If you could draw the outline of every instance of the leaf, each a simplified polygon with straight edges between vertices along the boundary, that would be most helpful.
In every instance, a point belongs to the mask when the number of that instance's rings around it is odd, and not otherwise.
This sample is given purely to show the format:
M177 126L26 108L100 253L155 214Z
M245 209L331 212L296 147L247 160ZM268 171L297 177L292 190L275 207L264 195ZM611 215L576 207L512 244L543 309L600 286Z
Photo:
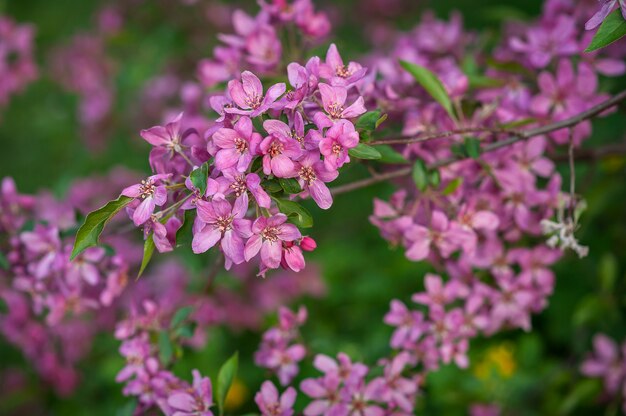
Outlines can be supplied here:
M508 123L502 124L500 126L501 128L506 129L511 129L519 127L523 127L534 123L538 120L534 118L524 118L522 119L513 121Z
M466 137L464 141L464 146L465 152L470 158L477 159L481 153L480 140L476 138L470 137Z
M70 259L72 260L87 248L98 245L99 237L107 223L123 208L131 202L133 198L121 196L118 199L110 201L105 205L99 209L88 214L83 224L78 230Z
M137 400L135 399L131 399L133 400L129 401L117 410L115 413L116 416L133 416L135 412L137 405Z
M261 185L266 191L270 193L274 193L281 192L283 189L279 182L275 180L265 180Z
M450 97L446 91L443 84L434 73L422 66L416 64L401 60L400 65L411 74L418 83L447 111L451 118L455 118Z
M9 269L9 263L4 253L0 252L0 268L7 270Z
M383 122L387 120L389 114L385 113L376 121L375 125L375 129L379 129L378 128Z
M457 177L449 182L443 190L442 194L446 196L455 192L460 186L463 182L463 177Z
M602 387L601 383L599 379L584 379L579 381L570 393L566 397L564 401L562 402L559 410L559 414L568 414L578 407L582 404L590 402L601 393Z
M179 309L176 312L173 316L170 323L170 329L174 329L175 328L185 321L193 311L195 307L191 306L187 306Z
M224 402L236 375L238 367L238 352L235 352L222 366L219 371L217 378L216 395L216 399L220 415L223 415L224 411Z
M196 326L196 322L192 322L177 328L175 332L176 336L186 338L192 338L195 332Z
M382 157L379 151L375 148L371 146L361 143L359 143L355 148L349 149L349 155L356 158L360 159L373 160L379 159Z
M174 349L168 331L164 330L160 332L159 331L158 340L159 354L160 360L162 364L166 365L170 362L172 358L174 353Z
M434 187L438 187L440 184L441 179L440 174L440 172L436 169L429 172L429 183Z
M602 289L608 292L612 291L614 288L618 273L618 263L616 257L612 253L608 252L602 255L598 269Z
M378 145L374 148L382 155L378 162L394 164L403 164L408 163L407 159L398 152L394 150L391 146L387 145Z
M585 52L591 52L606 47L626 35L626 21L622 16L620 8L618 8L607 16L600 26L587 49L585 49Z
M143 256L139 272L137 277L139 278L143 273L150 261L154 252L155 246L153 235L152 231L147 237L144 243Z
M181 226L176 233L176 243L177 247L191 245L192 239L193 238L192 231L193 225L196 215L196 210L192 209L188 209L190 210L185 210L183 218L183 222Z
M378 109L374 111L370 111L360 116L355 125L356 128L362 130L367 130L372 131L376 129L377 123L380 117L381 113Z
M425 165L422 160L418 160L413 164L412 176L415 183L417 187L420 191L424 191L427 188L428 184L427 170Z
M287 194L296 194L301 192L302 190L300 185L296 179L292 178L279 178L279 183L281 187L285 192Z
M310 213L301 205L293 201L275 198L273 198L276 202L280 211L290 217L295 225L304 228L309 228L313 226L313 219Z
M197 169L193 170L190 174L190 179L195 188L199 190L201 195L205 195L207 187L209 166L208 162L205 162L202 166Z

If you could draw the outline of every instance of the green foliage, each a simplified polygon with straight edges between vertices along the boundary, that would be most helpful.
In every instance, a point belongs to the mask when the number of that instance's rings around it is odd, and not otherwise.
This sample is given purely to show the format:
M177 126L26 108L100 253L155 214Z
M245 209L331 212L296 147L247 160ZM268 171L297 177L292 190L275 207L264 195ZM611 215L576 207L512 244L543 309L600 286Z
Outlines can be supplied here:
M380 159L382 156L380 152L374 147L361 143L359 143L356 147L349 150L349 155L356 158L360 159L373 160Z
M585 52L591 52L605 47L615 42L626 35L626 21L623 17L620 8L619 8L614 11L603 21Z
M150 233L147 237L144 243L142 260L139 272L138 273L138 278L142 275L150 261L153 255L155 249L155 245L153 237L153 233Z
M414 78L431 96L436 101L444 108L451 118L455 118L451 100L443 84L436 75L426 68L416 64L405 61L400 61L400 65L411 74Z
M191 172L190 179L195 188L196 188L200 191L200 195L204 195L206 191L207 187L209 166L212 160L206 162L200 167Z
M217 377L216 398L220 416L224 414L224 403L238 370L238 352L235 352L221 367Z
M304 228L309 228L313 226L313 218L309 211L301 205L296 202L288 200L283 199L273 198L277 204L279 209L282 213L286 214L293 223L299 227Z

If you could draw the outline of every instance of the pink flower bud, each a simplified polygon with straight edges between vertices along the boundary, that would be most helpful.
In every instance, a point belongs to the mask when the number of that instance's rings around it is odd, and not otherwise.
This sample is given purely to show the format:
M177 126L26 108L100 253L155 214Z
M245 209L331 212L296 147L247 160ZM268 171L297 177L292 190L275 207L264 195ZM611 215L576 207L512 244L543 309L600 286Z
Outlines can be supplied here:
M305 251L314 251L317 247L315 240L310 237L306 236L301 239L300 244L301 249Z

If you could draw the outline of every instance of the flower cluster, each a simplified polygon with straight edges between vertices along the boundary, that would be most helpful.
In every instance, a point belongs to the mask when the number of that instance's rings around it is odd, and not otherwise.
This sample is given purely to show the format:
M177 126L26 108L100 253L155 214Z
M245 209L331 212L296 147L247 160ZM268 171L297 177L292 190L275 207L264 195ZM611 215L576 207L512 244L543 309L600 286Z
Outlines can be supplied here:
M269 369L275 372L282 386L290 384L293 379L297 374L299 370L298 363L306 356L306 349L302 344L298 342L299 335L299 328L306 322L307 316L307 311L303 306L295 313L284 307L279 308L279 319L278 326L270 328L263 335L261 345L255 355L255 361L258 366Z
M141 136L153 146L150 156L150 164L155 174L123 190L121 194L134 199L126 209L136 225L143 227L146 236L152 238L159 252L171 251L176 245L175 237L190 209L194 214L192 250L196 253L202 253L217 245L226 258L225 268L260 258L260 274L279 267L300 271L305 265L303 252L315 249L315 241L301 234L299 228L310 227L311 217L305 209L291 199L295 196L312 198L321 209L328 209L333 203L327 183L337 178L339 168L350 161L349 150L359 145L359 135L353 122L365 112L364 100L355 86L364 77L366 70L355 62L344 63L335 45L331 45L324 61L317 57L311 58L305 67L295 62L288 65L289 81L293 90L287 91L284 83L275 84L264 90L259 78L250 71L242 71L240 79L231 80L224 94L210 96L211 107L219 114L202 135L194 128L185 128L186 121L182 113L164 125L141 131Z
M626 413L626 343L622 344L621 349L614 340L603 334L596 334L593 339L594 351L582 365L580 370L586 377L602 378L605 390L611 397L622 394L622 409Z
M0 15L0 107L7 104L11 96L19 92L37 77L37 68L33 54L34 28L29 24L19 25L8 17Z
M301 37L302 46L315 44L328 35L330 28L330 22L324 13L315 11L311 0L295 0L291 4L287 1L260 1L261 11L255 16L250 16L240 9L234 12L232 18L232 24L235 34L222 34L217 37L225 44L216 47L211 58L201 60L198 65L198 77L203 85L207 87L213 87L221 82L228 81L239 75L243 68L248 68L257 73L265 75L275 73L280 66L284 51L280 38L281 32L288 33L292 41L296 41L296 36ZM292 43L288 52L294 54L299 52L300 47Z

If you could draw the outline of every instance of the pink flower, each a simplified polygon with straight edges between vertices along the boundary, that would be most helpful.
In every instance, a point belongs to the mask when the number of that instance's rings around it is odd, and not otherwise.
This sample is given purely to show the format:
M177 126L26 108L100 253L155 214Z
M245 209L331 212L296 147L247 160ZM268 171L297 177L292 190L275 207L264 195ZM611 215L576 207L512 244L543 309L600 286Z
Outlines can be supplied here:
M235 114L246 115L250 117L255 117L267 111L271 106L285 91L286 87L284 83L276 84L269 88L266 94L263 93L263 87L258 77L249 71L244 71L241 75L241 81L237 80L231 80L228 84L228 91L233 100L239 108L229 108L225 109L226 112Z
M290 416L294 414L293 407L297 394L295 389L292 387L287 388L283 394L279 396L279 392L272 382L266 381L262 384L260 392L257 392L255 396L255 401L261 412L262 416Z
M581 365L581 372L585 375L591 377L603 377L606 390L613 394L617 392L622 382L626 381L626 365L623 358L620 355L617 344L610 338L603 334L596 334L593 339L594 353ZM623 348L624 352L624 357L626 357L626 343Z
M242 198L235 200L234 206L224 199L215 199L210 202L198 199L197 204L198 219L202 225L195 233L192 242L193 253L203 253L220 241L222 250L228 261L237 264L244 262L244 244L243 239L251 235L250 220L244 219L248 206L248 197L245 193Z
M313 199L321 209L328 209L332 204L332 197L328 188L324 183L333 181L338 176L338 172L329 170L325 167L324 162L319 159L319 153L314 151L309 151L296 165L297 178L303 190L308 191Z
M358 97L353 104L346 108L344 108L347 97L347 88L338 86L334 87L321 82L318 87L321 95L324 111L327 113L317 112L314 116L315 124L320 128L329 127L333 125L334 121L341 119L349 119L357 117L365 113L364 101L362 96Z
M336 170L350 161L348 150L357 146L359 142L359 135L354 128L353 124L345 120L341 120L336 123L326 131L325 137L321 138L319 144L321 154L324 155L324 164L329 171Z
M296 133L291 130L288 125L278 120L266 120L263 125L265 129L270 135L263 140L260 146L263 157L263 173L267 175L273 174L278 177L285 178L294 176L295 172L295 162L302 154L302 150L299 143L295 139Z
M212 398L212 386L209 378L201 376L198 370L193 370L193 385L191 389L179 390L174 390L167 399L167 404L172 408L174 416L214 416L210 409L213 405Z
M132 217L135 225L139 226L147 221L153 213L156 206L162 206L167 201L167 189L162 183L163 180L169 178L172 174L159 174L148 177L139 184L133 185L123 189L121 194L125 196L135 198L142 201L135 209Z
M576 37L576 23L574 19L568 16L562 15L553 24L547 25L540 25L526 30L526 40L516 37L511 39L510 44L510 48L514 51L526 54L531 65L536 68L543 68L547 66L553 58L569 56L578 53L580 50Z
M475 245L475 235L455 222L449 222L447 216L442 212L437 210L432 213L428 229L426 226L415 224L407 229L405 233L405 238L409 241L409 246L406 252L406 257L414 261L424 260L430 253L431 245L435 245L442 257L447 258L455 251L460 248L468 252L474 251Z
M365 76L366 68L355 62L350 62L346 66L338 51L336 46L333 42L328 49L325 62L319 65L319 71L320 77L330 81L331 85L350 87Z
M432 274L426 274L424 281L425 283L426 293L417 293L412 296L413 303L414 302L428 306L432 310L443 312L446 305L457 299L467 296L468 292L467 288L459 282L454 280L444 284L442 279L440 276Z
M271 199L261 185L261 178L255 173L244 174L238 172L234 169L227 169L222 172L223 177L216 179L223 184L224 180L226 181L224 195L228 195L234 193L237 198L242 198L243 194L250 192L260 207L269 209L271 204Z
M585 27L586 30L590 30L594 29L600 25L611 12L615 7L618 2L618 0L601 0L602 4L600 10L595 14L586 22ZM623 18L626 19L626 0L619 0L619 4Z
M258 155L258 148L262 138L259 133L253 132L253 128L251 120L247 117L241 117L239 121L235 124L233 129L227 128L219 128L213 135L212 140L218 149L215 155L215 168L223 170L234 166L240 172L244 172L249 166L254 156Z
M421 335L425 332L426 328L424 321L424 317L422 313L418 311L410 311L403 303L398 300L392 300L390 305L391 309L384 317L384 322L389 325L397 327L391 338L390 345L393 348L400 348L418 340Z
M261 251L261 264L262 268L274 269L279 267L282 259L283 241L291 242L302 237L296 225L286 223L287 219L286 215L279 213L268 218L263 216L256 219L252 226L252 235L247 242L245 246L244 257L246 261L250 261L254 257Z

